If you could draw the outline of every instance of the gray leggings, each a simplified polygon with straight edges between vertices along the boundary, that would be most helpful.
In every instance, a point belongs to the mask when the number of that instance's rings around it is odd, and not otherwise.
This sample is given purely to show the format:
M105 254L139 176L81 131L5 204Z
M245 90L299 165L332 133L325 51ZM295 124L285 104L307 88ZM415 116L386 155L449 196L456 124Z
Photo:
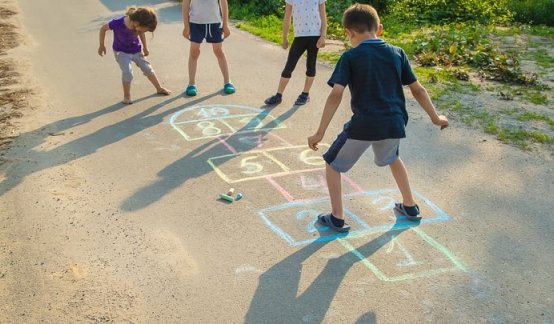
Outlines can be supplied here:
M122 52L115 52L115 58L120 67L122 71L122 80L128 82L133 79L133 71L131 62L135 62L135 64L143 71L144 75L149 76L155 73L149 61L140 53L131 54Z

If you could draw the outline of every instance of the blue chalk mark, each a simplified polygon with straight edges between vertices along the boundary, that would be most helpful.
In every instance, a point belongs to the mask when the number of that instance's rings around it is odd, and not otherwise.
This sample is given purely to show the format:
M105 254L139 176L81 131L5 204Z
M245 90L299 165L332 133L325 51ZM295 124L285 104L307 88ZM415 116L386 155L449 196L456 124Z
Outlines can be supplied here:
M302 206L311 207L298 212L296 212L296 220L303 220L309 215L319 214L323 212L313 208L316 205L325 203L327 209L329 198L326 197L305 201L290 202L273 206L258 211L258 213L266 225L292 246L298 246L308 244L314 242L321 242L333 240L346 236L353 238L363 237L376 232L385 232L390 230L394 227L396 229L402 229L411 228L420 224L427 224L437 222L447 221L452 218L444 211L425 197L416 191L412 191L418 200L426 204L435 214L433 215L425 215L423 219L418 224L408 220L401 216L387 224L371 226L366 223L357 215L353 213L347 208L345 208L345 215L347 220L353 228L358 228L347 233L340 233L332 234L312 239L299 240L293 237L269 219L267 215L272 213L300 207ZM387 201L386 207L393 208L394 199L385 195L393 193L399 193L398 189L383 189L374 191L350 193L344 197L371 196L377 196L369 201L375 204L381 201ZM328 230L325 228L311 224L306 227L306 234L311 234ZM379 210L385 210L383 207Z
M357 226L361 227L361 229L353 231L349 233L333 233L315 238L311 239L297 240L281 228L272 222L266 215L269 211L274 211L282 209L287 209L292 207L306 205L302 202L292 202L286 204L272 207L259 211L259 215L266 225L276 233L284 240L292 246L299 246L309 244L315 242L322 242L331 241L346 236L361 230L366 230L370 227L347 209L345 209L345 218L351 222L351 224L353 219ZM315 226L316 217L323 212L313 209L306 209L296 213L296 217L298 220L305 219L305 216L311 214L316 216L311 223L307 225L306 229L308 229L307 233L316 233L314 232L324 233L331 229L327 226L320 226L322 225ZM326 200L321 199L321 203Z
M308 210L303 210L299 212L297 212L296 217L297 220L304 220L307 215L308 215L312 217L308 217L312 220L306 226L306 231L309 233L313 233L318 231L315 226L315 223L320 212L316 210L312 209ZM330 227L322 225L320 228L322 231L326 231L330 229Z
M267 111L257 108L239 105L204 105L191 107L178 111L170 117L169 124L181 135L188 141L212 138L217 136L226 135L231 135L235 133L249 133L253 131L267 131L275 129L286 128L286 125L276 118L270 115ZM214 135L191 136L184 131L181 126L193 125L203 122L208 122L210 121L219 122L229 129L227 130L221 129L221 131ZM230 120L239 119L246 123L240 126L239 132L226 121ZM230 114L230 109L241 111L247 111L244 113ZM262 120L269 116L269 120L264 124ZM179 120L184 113L186 117ZM250 118L256 118L253 120Z
M388 201L387 202L387 204L380 208L381 211L391 209L395 207L395 200L391 197L379 197L377 198L372 200L372 204L376 204L384 200Z

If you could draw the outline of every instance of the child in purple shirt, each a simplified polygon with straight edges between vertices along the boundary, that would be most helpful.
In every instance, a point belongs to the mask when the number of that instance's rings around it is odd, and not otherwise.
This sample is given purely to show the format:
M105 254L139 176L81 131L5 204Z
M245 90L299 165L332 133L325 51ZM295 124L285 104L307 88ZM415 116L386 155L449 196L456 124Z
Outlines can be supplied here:
M130 7L125 16L114 19L101 27L99 37L100 45L97 53L101 56L106 55L106 48L104 43L106 33L109 29L113 30L114 34L113 48L116 60L122 71L122 80L124 96L123 103L128 104L132 103L130 92L131 84L133 73L131 62L134 62L143 72L156 89L158 94L167 95L171 94L169 90L161 86L150 63L145 57L149 55L145 34L148 31L152 32L156 29L157 23L157 16L155 11L151 8L141 7L142 8Z

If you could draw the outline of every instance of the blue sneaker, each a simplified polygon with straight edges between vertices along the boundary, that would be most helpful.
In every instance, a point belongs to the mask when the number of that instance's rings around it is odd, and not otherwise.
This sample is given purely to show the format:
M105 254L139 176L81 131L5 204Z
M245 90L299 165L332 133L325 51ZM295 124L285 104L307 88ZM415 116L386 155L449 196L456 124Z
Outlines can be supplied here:
M224 89L223 89L226 94L232 94L236 92L234 91L236 91L234 86L231 82L224 84Z
M196 96L197 94L197 87L194 85L190 85L186 88L185 93L188 96Z
M305 105L308 101L309 103L310 99L309 95L307 95L303 93L301 93L298 97L296 101L295 100L295 105L301 106L299 105Z
M282 101L282 96L277 94L266 99L264 102L267 105L276 105L281 103Z

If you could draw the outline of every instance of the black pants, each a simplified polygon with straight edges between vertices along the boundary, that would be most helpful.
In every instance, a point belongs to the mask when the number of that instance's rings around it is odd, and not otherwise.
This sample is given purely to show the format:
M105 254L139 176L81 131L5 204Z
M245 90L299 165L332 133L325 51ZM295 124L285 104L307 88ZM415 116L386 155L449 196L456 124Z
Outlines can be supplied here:
M306 76L310 77L314 77L316 73L316 63L318 51L317 42L321 36L306 36L304 37L296 37L293 41L289 52L287 61L284 69L281 76L285 78L290 78L295 68L298 61L304 52L307 51Z

